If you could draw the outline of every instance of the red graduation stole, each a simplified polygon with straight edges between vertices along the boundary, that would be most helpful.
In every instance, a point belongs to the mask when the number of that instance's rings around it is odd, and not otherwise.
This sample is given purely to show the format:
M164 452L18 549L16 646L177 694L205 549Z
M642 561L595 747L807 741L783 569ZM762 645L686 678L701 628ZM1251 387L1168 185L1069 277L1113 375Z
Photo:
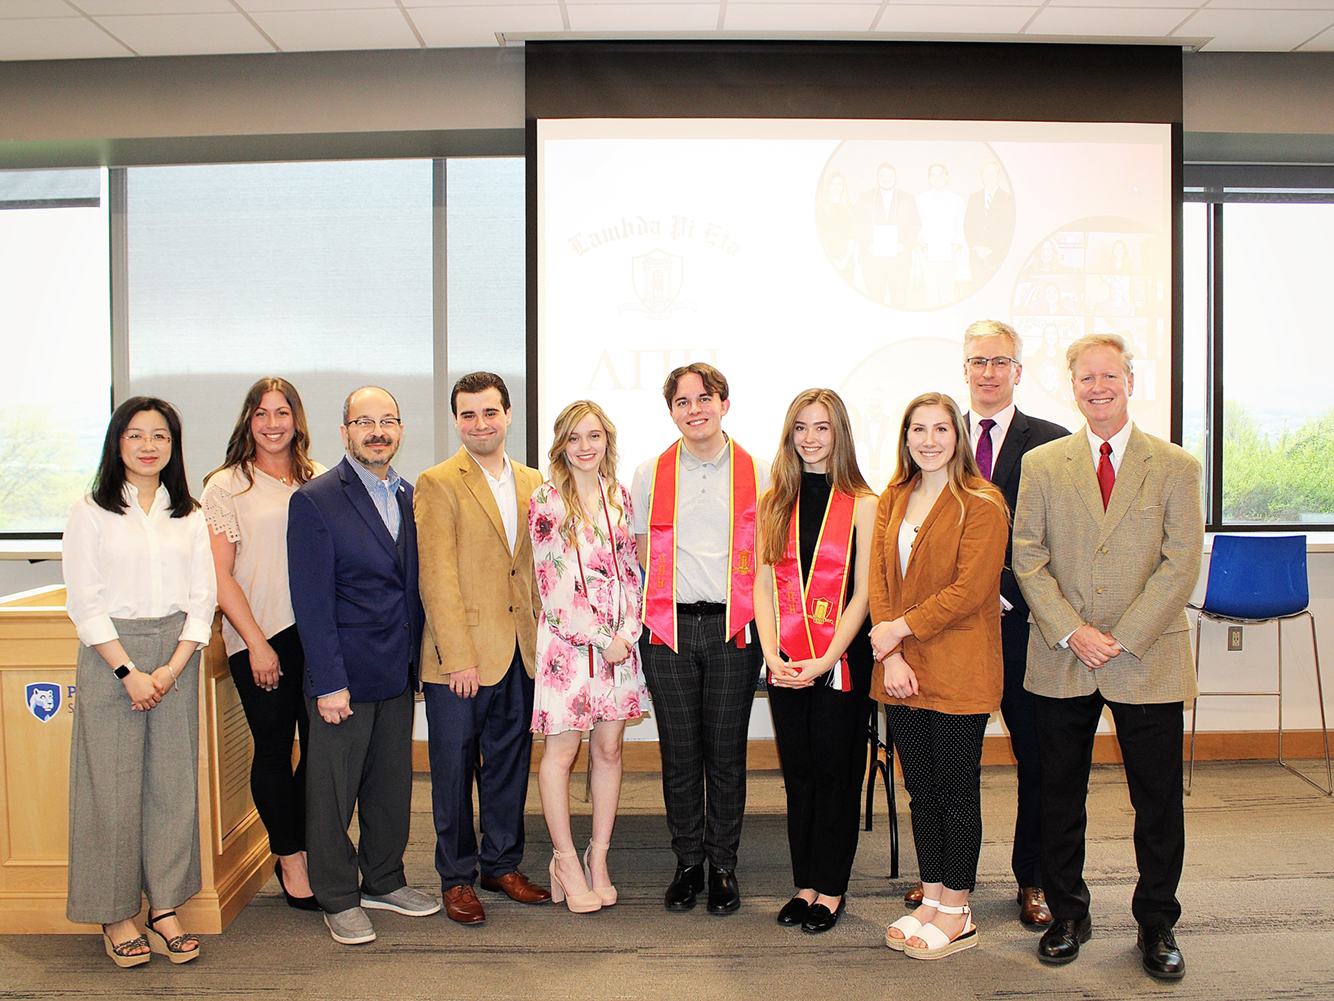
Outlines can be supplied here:
M851 545L855 521L856 498L832 491L822 521L808 582L803 582L799 553L799 500L792 513L789 541L783 558L772 567L780 651L793 660L808 660L823 656L828 650L844 608L848 578L851 568ZM828 685L841 691L852 690L845 654L829 673Z
M652 481L649 506L647 570L644 593L644 622L651 630L651 642L666 643L675 651L679 650L676 603L676 514L679 456L682 443L678 441L659 456ZM753 617L753 578L755 570L755 512L758 489L757 469L753 458L729 437L730 463L730 546L727 604L727 638L737 637L738 646L745 646L743 629Z

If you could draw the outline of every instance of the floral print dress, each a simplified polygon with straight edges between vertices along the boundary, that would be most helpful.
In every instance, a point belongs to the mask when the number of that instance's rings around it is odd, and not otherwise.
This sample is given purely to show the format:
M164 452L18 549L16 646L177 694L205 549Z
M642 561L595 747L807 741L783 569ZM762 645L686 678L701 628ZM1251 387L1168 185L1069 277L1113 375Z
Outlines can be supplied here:
M548 480L531 495L529 517L537 583L543 605L537 635L533 733L554 734L569 730L590 730L595 722L641 718L648 703L637 643L641 630L641 590L629 490L618 484L620 511L607 500L604 480L602 510L592 512L594 523L579 525L576 547L569 547L559 531L567 510L556 487ZM618 635L630 645L629 656L616 665L607 664L601 654Z

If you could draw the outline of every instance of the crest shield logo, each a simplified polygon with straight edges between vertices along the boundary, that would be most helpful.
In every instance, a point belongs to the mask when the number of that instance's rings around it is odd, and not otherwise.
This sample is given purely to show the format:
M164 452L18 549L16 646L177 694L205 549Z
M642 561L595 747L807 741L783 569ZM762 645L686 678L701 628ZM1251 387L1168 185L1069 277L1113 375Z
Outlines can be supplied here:
M29 710L35 718L42 722L50 721L58 713L62 700L60 686L53 683L30 683L26 685L25 700Z
M631 257L632 285L640 304L628 304L620 306L620 312L642 312L652 319L664 319L670 317L674 309L695 310L695 304L677 301L683 282L683 257L657 249L649 253Z

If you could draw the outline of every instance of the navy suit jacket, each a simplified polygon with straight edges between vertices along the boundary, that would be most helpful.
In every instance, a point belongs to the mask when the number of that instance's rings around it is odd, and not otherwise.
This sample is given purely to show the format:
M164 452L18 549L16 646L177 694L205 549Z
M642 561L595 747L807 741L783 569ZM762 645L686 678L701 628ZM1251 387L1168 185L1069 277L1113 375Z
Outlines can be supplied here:
M1036 446L1070 435L1064 426L1023 414L1017 408L999 453L993 462L992 481L1002 492L1012 516L1016 506L1021 475L1022 457ZM1005 660L1024 661L1027 655L1029 607L1022 594L1012 569L1013 529L1011 525L1001 580L1001 594L1014 607L1002 617L1002 642ZM971 422L971 414L966 414L966 421Z
M424 617L418 589L418 561L411 486L403 479L397 498L401 515L399 542L394 540L347 456L336 467L302 486L290 499L287 538L291 597L305 657L304 691L314 698L348 688L353 702L380 701L398 696L415 681Z

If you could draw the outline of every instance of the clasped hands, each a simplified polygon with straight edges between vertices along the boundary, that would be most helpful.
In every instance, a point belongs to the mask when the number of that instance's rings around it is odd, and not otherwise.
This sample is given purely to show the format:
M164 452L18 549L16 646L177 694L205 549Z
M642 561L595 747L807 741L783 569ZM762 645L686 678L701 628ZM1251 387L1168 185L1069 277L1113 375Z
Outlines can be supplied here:
M787 661L782 659L781 655L770 656L766 655L765 661L770 673L769 684L776 687L794 689L810 688L818 678L832 669L834 661L827 661L824 657L797 661Z
M874 659L882 664L884 671L884 686L888 695L897 698L906 698L919 693L919 685L915 672L902 656L900 643L908 636L913 635L903 616L893 620L876 623L871 629L870 636Z
M133 711L148 711L156 707L175 684L176 680L169 665L163 665L150 674L134 669L123 679L123 683L131 699Z
M1113 636L1085 623L1075 630L1066 641L1067 645L1076 655L1079 660L1091 671L1102 667L1125 649Z

